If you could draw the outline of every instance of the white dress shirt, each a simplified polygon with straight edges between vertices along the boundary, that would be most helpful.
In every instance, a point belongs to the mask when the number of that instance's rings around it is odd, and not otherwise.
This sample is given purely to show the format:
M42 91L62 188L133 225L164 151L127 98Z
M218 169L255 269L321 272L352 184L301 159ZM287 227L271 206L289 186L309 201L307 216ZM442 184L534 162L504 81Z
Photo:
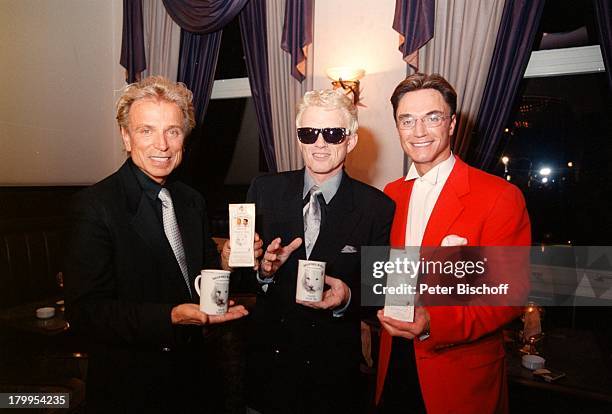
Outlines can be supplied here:
M410 198L405 238L405 246L421 246L423 237L431 214L441 192L455 164L455 158L452 152L449 158L434 167L421 177L416 169L415 163L412 163L407 175L405 181L415 180Z

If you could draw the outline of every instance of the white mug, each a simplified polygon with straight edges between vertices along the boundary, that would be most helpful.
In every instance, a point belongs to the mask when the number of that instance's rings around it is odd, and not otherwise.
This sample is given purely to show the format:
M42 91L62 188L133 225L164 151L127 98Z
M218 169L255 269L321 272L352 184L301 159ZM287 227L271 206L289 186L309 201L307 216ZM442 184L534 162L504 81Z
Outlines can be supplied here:
M205 313L211 315L221 315L226 313L228 308L228 298L229 288L230 272L225 270L206 269L201 271L201 274L195 278L195 288L200 298L200 310Z
M296 293L296 299L302 301L317 302L322 300L324 287L325 269L326 263L324 262L307 260L299 260Z

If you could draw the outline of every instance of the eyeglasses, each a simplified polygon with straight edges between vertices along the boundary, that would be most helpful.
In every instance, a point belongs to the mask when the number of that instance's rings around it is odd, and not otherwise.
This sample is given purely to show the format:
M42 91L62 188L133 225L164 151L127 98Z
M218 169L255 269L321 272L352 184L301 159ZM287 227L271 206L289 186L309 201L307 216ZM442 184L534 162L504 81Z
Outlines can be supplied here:
M450 115L445 115L438 113L432 113L419 118L410 117L406 117L400 118L397 124L399 129L404 130L414 129L418 120L421 120L427 128L432 128L437 127L441 125L445 119L453 117Z
M322 134L324 139L327 143L336 145L342 143L349 134L347 128L341 128L337 127L333 128L315 128L304 127L300 128L297 128L297 136L300 142L304 144L312 144L316 142L318 138L319 134Z

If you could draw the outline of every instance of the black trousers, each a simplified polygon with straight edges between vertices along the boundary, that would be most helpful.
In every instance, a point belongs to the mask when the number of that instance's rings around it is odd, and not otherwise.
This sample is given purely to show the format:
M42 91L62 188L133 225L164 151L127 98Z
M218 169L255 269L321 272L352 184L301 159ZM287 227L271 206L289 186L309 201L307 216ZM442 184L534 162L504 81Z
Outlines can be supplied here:
M394 414L398 413L407 414L421 414L426 413L425 407L418 379L414 349L412 341L403 338L393 337L392 348L391 354L381 401L376 412L379 414Z

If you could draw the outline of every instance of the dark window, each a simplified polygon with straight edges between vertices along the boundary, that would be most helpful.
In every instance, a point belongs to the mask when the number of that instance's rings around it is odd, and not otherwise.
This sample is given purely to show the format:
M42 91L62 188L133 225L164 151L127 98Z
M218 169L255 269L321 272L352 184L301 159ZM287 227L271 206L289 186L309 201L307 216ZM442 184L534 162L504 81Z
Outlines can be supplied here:
M215 236L227 237L227 217L228 203L237 203L244 202L249 184L254 177L267 171L267 165L259 143L259 131L253 99L249 97L226 99L211 99L202 123L192 133L187 144L186 158L178 173L182 179L201 192L205 196L212 225L212 231ZM223 30L222 37L215 75L215 80L243 78L248 77L238 18L234 18Z
M605 73L594 73L522 79L515 107L503 132L504 138L495 172L520 187L524 192L532 223L533 242L538 243L584 245L612 243L612 215L608 213L612 204L612 151L611 130L612 100ZM599 44L593 1L556 0L546 1L533 51L595 45ZM507 157L505 165L502 157Z
M546 1L543 12L538 37L534 50L542 50L594 45L599 44L597 29L592 1L582 0L583 1L567 0Z
M504 133L507 138L496 169L497 174L505 177L522 189L525 195L532 223L533 240L538 243L583 245L610 244L612 240L612 143L611 135L612 101L605 73L523 79L521 86L522 93ZM508 157L506 166L502 160L502 156Z
M227 204L243 202L250 182L256 176L268 170L259 145L259 133L254 104L252 98L247 98L221 99L211 100L202 125L193 132L187 145L186 158L181 168L181 177L205 196L208 206L208 210L213 222L223 222L227 215ZM223 223L219 228L212 228L216 235L224 235L227 231Z
M214 80L224 79L243 78L248 76L242 44L238 17L236 17L223 29L220 48L216 70Z

